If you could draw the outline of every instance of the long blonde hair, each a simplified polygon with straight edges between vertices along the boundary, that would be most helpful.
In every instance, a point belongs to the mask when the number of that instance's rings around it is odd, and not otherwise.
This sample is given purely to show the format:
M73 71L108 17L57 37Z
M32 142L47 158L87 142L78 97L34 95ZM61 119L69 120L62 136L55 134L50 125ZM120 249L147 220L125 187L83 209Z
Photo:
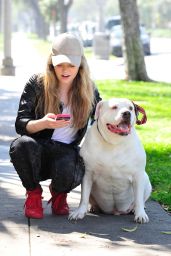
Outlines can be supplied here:
M81 63L77 74L70 89L68 97L69 99L69 105L70 105L73 118L73 126L78 129L83 128L86 123L92 109L94 101L94 85L90 78L89 68L85 57L82 55ZM40 99L38 104L41 105L44 101L44 114L51 113L60 113L60 107L59 109L60 104L59 93L59 86L58 82L52 62L51 53L47 62L46 72L41 78L43 78L44 94L44 99Z

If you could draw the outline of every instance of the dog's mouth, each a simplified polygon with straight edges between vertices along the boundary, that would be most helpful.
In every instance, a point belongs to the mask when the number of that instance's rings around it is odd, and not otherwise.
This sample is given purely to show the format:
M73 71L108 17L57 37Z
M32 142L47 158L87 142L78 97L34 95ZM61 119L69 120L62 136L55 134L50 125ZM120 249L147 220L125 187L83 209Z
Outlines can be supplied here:
M130 134L131 130L131 126L130 123L122 121L123 122L121 122L117 125L112 125L114 124L107 123L107 127L110 132L125 136L129 134Z

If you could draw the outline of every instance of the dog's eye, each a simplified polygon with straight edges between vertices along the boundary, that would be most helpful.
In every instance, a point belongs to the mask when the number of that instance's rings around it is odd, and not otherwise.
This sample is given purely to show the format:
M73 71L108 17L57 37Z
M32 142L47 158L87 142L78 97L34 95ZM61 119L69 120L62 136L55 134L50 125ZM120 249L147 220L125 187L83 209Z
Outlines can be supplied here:
M131 107L130 105L129 110L132 111L133 109L132 105Z
M114 110L118 109L117 108L116 104L115 106L112 106L113 111Z

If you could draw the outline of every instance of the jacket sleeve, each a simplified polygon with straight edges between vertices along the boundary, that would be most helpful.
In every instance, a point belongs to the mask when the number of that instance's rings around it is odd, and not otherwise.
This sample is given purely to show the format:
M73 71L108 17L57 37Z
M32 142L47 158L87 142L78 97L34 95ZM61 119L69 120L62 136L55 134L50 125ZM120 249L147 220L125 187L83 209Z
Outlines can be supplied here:
M37 79L37 75L33 75L26 84L20 99L19 106L17 114L17 116L15 124L16 132L21 135L28 135L26 128L27 123L31 120L35 120L36 118L35 110L37 102L37 95L36 91Z

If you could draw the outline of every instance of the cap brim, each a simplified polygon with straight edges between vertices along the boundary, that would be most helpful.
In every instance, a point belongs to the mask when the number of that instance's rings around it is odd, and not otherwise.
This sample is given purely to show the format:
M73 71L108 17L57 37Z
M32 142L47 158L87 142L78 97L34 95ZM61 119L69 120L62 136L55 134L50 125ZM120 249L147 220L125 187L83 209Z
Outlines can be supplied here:
M65 55L55 55L53 56L52 54L52 62L53 66L60 65L58 64L65 63L69 63L75 66L79 67L81 62L81 56Z

